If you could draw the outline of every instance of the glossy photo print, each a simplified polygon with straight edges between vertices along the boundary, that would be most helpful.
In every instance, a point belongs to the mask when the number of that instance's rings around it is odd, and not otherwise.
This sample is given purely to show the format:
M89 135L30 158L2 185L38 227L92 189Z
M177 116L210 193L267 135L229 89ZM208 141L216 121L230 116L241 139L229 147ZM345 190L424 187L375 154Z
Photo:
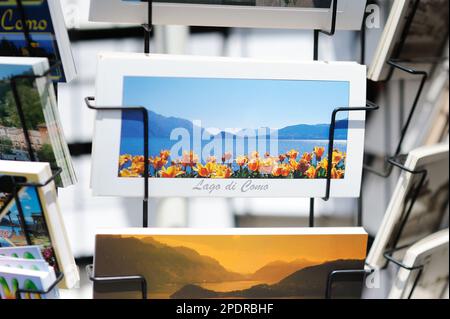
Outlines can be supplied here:
M333 233L333 229L318 231L313 234L303 233L299 229L295 235L293 231L287 230L285 236L281 230L276 235L264 234L264 228L258 235L253 231L243 229L234 234L204 235L195 235L195 230L185 235L181 229L178 234L132 234L133 229L121 234L102 234L96 236L95 272L97 276L104 276L132 274L141 274L147 279L149 299L219 299L223 298L254 299L289 298L297 299L324 298L328 276L331 271L342 269L363 269L366 250L367 236L363 231L343 233ZM94 288L94 298L140 298L139 284L134 283L126 284L120 289L119 285L101 284L95 283ZM339 283L334 289L335 297L346 298L358 297L361 292L361 284Z
M19 193L19 199L21 204L23 215L20 214L16 201L11 198L10 194L0 193L0 196L9 200L8 206L1 208L0 213L4 217L0 219L0 247L18 247L31 245L35 245L41 248L42 255L48 263L58 269L55 253L52 245L49 232L38 193L34 187L26 187Z
M336 106L349 106L349 82L325 81L293 81L207 78L143 77L124 77L124 105L141 105L147 108L149 116L149 149L150 177L157 178L251 179L326 179L328 165L332 165L332 179L345 179L348 126L347 114L343 114L337 123L332 159L328 158L330 115ZM122 112L122 119L120 153L117 159L118 175L122 178L143 177L144 171L143 147L144 143L143 121L142 112Z
M365 112L341 112L337 113L333 146L329 140L333 111L337 108L365 105L365 67L354 63L287 62L246 59L214 58L128 54L109 54L99 58L96 104L101 108L108 105L122 105L125 110L97 112L95 127L91 184L95 195L141 197L144 187L146 162L149 167L149 197L177 196L222 197L325 197L328 171L330 167L330 197L359 197L364 144ZM144 133L144 114L148 114L148 137ZM145 158L144 141L148 140L148 158Z

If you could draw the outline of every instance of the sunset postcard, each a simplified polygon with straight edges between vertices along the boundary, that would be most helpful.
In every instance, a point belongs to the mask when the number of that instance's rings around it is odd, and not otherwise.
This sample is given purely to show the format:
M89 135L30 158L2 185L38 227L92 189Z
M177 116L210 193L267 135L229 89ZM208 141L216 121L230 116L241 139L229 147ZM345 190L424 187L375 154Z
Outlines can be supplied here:
M295 234L289 231L283 236L283 229L276 234L263 234L265 230L259 230L260 234L245 234L245 229L239 230L239 234L199 235L185 234L180 229L180 235L172 234L145 234L120 233L96 235L95 272L97 276L113 276L139 274L145 277L148 287L148 299L198 299L211 298L216 299L229 298L234 299L287 298L291 299L324 298L328 276L333 270L352 269L363 269L366 252L367 235L363 231L335 232L333 228L326 230L319 229L302 234L301 229ZM94 284L94 298L140 298L140 287L139 283L103 284ZM356 285L340 282L334 288L336 296L343 298L358 297L361 291L360 283Z

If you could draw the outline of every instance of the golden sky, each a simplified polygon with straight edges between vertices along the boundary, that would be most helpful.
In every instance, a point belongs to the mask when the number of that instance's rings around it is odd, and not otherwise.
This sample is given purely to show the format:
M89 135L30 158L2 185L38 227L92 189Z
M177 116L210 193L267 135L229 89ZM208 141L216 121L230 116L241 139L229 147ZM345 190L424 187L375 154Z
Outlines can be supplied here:
M266 236L262 235L235 236L215 235L180 236L176 235L156 235L151 237L164 244L174 247L182 246L193 249L202 255L206 255L215 259L228 270L245 274L254 272L270 262L277 261L285 261L289 262L298 259L305 259L319 262L341 259L365 259L366 255L367 235L305 235L301 236L287 235ZM147 236L135 236L142 239Z

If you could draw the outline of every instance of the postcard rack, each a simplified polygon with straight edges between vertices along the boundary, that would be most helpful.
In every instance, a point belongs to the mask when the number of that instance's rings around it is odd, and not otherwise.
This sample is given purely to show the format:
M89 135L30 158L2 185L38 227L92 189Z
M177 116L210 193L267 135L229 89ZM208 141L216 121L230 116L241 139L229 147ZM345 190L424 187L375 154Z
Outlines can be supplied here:
M148 158L148 144L149 146L148 134L149 126L147 109L141 106L98 106L94 105L95 97L86 97L85 102L88 108L98 111L120 111L124 112L135 111L142 113L144 124L144 158ZM93 264L86 267L89 279L95 283L111 283L140 282L142 299L147 299L147 282L144 276L138 274L123 276L115 276L95 277ZM336 270L331 272L327 279L327 286L325 298L332 298L333 282L340 277L345 277L344 281L355 281L355 278L361 282L370 274L374 271L370 269L360 270ZM367 112L379 109L379 106L367 100L366 106L356 107L341 107L337 108L332 112L329 137L328 157L332 158L337 114L342 112L363 111ZM337 8L338 0L334 0L331 17L331 26L329 31L319 30L314 30L314 59L318 60L319 34L323 33L330 36L334 35L336 28ZM148 227L148 211L149 189L148 179L149 177L149 164L147 160L144 163L144 188L143 211L143 227ZM150 53L150 33L152 29L152 0L146 0L149 4L148 9L148 14L149 20L147 24L143 24L144 32L144 51L146 54ZM324 200L326 201L330 198L331 180L331 164L327 169L327 174L325 194ZM310 227L314 227L314 204L315 198L310 198L310 206L309 223ZM363 44L360 52L364 54Z
M46 186L55 181L55 179L62 173L62 169L58 168L54 174L47 180L43 183L36 183L28 182L26 178L21 176L9 176L5 175L0 177L0 192L11 194L11 198L8 200L14 200L15 202L19 217L19 221L24 232L27 245L33 245L29 232L26 229L25 216L19 193L21 188L26 187L41 188ZM45 295L52 291L64 278L64 274L58 271L55 282L47 289L45 291L41 290L25 289L17 289L15 293L16 299L21 299L21 293ZM39 204L42 205L42 204L39 198Z

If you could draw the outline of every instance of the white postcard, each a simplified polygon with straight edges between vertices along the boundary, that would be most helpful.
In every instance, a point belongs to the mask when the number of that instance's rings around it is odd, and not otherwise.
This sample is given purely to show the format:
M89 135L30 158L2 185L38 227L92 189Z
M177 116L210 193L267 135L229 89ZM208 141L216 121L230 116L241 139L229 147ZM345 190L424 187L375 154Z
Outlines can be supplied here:
M232 58L218 58L133 54L100 54L97 76L96 103L98 107L113 106L141 106L147 109L149 121L149 188L151 197L181 196L226 197L324 197L326 193L326 180L328 164L332 165L331 197L358 197L361 181L365 126L365 111L341 112L337 117L332 159L328 159L329 135L332 112L339 107L360 107L366 104L366 68L356 63L338 62L293 62ZM143 113L138 111L117 111L105 110L97 113L94 137L91 186L95 195L134 197L142 197L144 193L144 134Z
M306 29L318 29L329 30L331 26L331 20L333 4L333 0L216 0L154 0L153 5L153 25L185 25L231 27ZM134 0L91 0L90 15L89 20L95 22L109 22L142 24L148 22L148 1ZM336 27L339 30L361 30L366 1L356 0L338 0Z

